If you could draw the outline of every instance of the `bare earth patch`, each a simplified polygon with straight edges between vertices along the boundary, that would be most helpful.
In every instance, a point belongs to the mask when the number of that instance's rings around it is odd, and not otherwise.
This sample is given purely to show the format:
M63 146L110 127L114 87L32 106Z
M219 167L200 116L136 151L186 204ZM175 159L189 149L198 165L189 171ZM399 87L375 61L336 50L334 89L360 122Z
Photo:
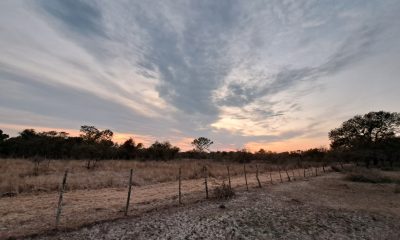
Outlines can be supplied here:
M37 237L37 239L400 239L400 195L394 192L394 184L375 184L350 182L343 180L343 174L333 173L321 177L311 178L307 181L298 181L265 187L261 189L252 188L249 192L239 191L234 199L226 201L205 201L180 207L167 208L150 212L129 218L97 224L72 231L60 232L50 235Z

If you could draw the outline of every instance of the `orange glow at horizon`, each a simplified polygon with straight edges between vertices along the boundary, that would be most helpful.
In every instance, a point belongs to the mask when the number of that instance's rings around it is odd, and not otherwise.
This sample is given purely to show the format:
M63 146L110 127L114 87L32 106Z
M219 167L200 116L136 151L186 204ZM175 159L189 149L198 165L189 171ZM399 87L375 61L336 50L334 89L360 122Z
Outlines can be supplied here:
M329 147L329 142L328 138L315 138L311 139L292 139L274 142L250 142L245 145L246 149L252 152L255 152L261 149L261 148L267 151L278 152L292 151L301 150L305 150L313 148L318 148L322 147L327 148Z
M244 145L244 148L252 152L256 152L262 148L267 151L279 152L301 150L320 147L329 147L329 142L327 138L316 138L308 139L304 138L302 139L292 139L274 142L249 142ZM63 131L69 133L70 136L80 136L80 131L75 129L61 128L54 128L38 126L32 126L12 124L0 124L0 129L3 129L7 133L9 131L17 133L25 129L34 129L39 132L44 131L50 131L54 130L59 132ZM129 133L114 132L113 141L120 144L129 139L129 138L133 138L136 143L142 143L147 147L157 140L160 141L166 141L169 139L159 138L161 139L148 135L144 135ZM183 151L187 151L193 149L191 143L194 138L184 137L178 137L174 136L169 140L172 145L177 146ZM220 143L218 149L212 146L213 151L235 151L241 149L241 147L236 148L230 144L226 144Z

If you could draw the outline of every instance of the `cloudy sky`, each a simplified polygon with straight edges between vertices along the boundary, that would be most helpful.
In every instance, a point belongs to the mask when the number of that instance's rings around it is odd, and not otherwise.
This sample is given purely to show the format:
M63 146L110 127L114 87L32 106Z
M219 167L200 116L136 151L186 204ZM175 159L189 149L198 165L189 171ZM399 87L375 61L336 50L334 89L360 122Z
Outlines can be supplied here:
M328 131L354 115L376 110L400 111L400 0L383 0L267 1L198 1L106 0L90 1L68 0L1 0L0 5L0 129L13 136L25 128L66 130L75 135L81 125L94 125L101 129L108 128L116 133L115 140L120 141L131 136L147 145L155 140L168 140L184 149L190 148L190 142L194 137L205 136L214 140L214 150L246 148L253 151L262 148L277 151L303 149L311 147L329 146Z

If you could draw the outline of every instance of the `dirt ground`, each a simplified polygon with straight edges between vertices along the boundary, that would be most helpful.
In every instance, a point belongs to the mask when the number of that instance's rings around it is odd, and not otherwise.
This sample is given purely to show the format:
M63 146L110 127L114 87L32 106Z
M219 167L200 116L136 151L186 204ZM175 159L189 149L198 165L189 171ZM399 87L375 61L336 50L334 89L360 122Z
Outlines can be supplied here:
M0 238L17 237L25 236L33 234L42 234L55 228L55 216L58 198L58 193L55 192L51 193L43 192L35 194L22 194L12 197L6 197L0 198ZM88 190L79 190L67 191L64 195L63 208L59 228L63 229L68 228L75 228L98 221L116 219L124 216L123 210L126 204L127 192L127 187L123 188L108 188ZM178 201L178 181L140 186L133 186L129 215L139 215L157 208L166 208L177 205ZM205 198L204 187L204 179L182 180L183 203L188 204L196 202ZM244 176L236 176L231 178L232 187L239 190L243 190L245 185L245 180ZM214 187L221 184L225 179L208 178L210 193ZM248 183L251 189L257 185L255 174L247 174ZM263 185L270 184L270 174L262 173L259 178ZM294 174L299 180L304 171L299 169L294 171L289 171L290 177ZM273 172L272 177L274 182L280 182L280 177L278 172ZM314 170L309 169L306 175L311 176L316 174ZM281 173L283 181L287 181L286 173L283 170ZM322 169L318 170L322 175Z
M400 239L400 194L394 194L394 184L379 184L357 183L345 181L340 173L332 173L317 177L303 179L299 171L295 181L280 183L279 173L273 173L274 185L266 184L270 180L268 175L261 175L262 189L256 188L255 176L249 174L250 192L245 191L244 179L238 178L231 179L238 195L233 199L228 201L204 200L203 184L202 180L184 181L183 189L192 189L184 194L184 206L176 206L176 183L166 183L159 186L148 186L135 190L129 218L92 224L79 228L83 224L91 223L97 220L117 218L121 217L127 189L107 189L107 191L79 191L66 193L62 226L77 229L49 233L48 230L54 226L54 214L57 195L39 194L37 201L32 201L32 196L10 198L6 205L1 198L0 207L2 237L19 236L35 233L48 233L35 238L40 239L208 239L212 238L217 239ZM211 180L213 186L219 182ZM21 205L25 208L17 208Z
M154 211L135 217L102 223L67 232L60 232L54 235L40 236L35 239L394 239L400 239L400 194L394 194L394 185L390 184L379 185L366 183L357 183L345 181L340 173L332 173L327 175L307 180L280 184L259 189L254 188L249 191L240 191L234 199L226 201L205 201L194 204Z

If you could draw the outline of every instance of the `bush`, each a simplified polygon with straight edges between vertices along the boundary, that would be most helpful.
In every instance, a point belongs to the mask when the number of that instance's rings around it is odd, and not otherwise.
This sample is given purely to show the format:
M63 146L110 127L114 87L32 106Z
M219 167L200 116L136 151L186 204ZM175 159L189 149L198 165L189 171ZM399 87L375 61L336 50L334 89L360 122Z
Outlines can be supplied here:
M383 175L377 170L357 169L353 169L352 171L347 174L346 179L352 181L356 182L375 183L394 183L398 182L397 180Z
M225 184L225 182L222 182L224 183L220 186L218 186L214 189L213 194L214 192L214 197L218 199L227 199L232 198L235 194L233 190L230 186Z

